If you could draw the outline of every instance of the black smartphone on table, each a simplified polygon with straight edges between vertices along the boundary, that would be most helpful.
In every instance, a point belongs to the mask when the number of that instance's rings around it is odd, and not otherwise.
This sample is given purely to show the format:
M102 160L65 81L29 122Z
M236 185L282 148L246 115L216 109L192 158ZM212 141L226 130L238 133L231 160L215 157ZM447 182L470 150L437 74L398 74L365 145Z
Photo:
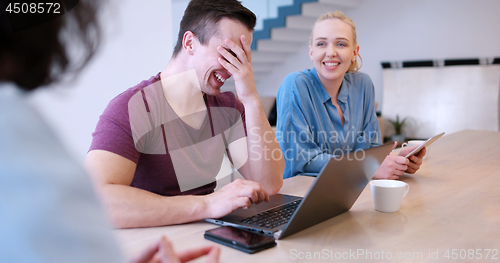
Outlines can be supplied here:
M250 254L258 252L268 248L274 247L276 244L274 238L267 236L261 235L251 232L246 231L242 229L237 228L228 226L224 226L213 229L205 231L204 237L207 239L221 244Z

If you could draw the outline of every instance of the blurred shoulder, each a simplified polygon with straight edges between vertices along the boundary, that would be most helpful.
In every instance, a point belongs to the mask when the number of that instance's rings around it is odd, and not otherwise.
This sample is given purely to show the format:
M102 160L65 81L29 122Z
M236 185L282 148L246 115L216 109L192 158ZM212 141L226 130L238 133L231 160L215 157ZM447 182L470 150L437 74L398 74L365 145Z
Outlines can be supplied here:
M357 71L359 72L350 73L346 73L344 78L351 82L352 83L357 84L372 85L372 81L369 75L363 72L361 72Z
M305 87L312 86L315 78L314 73L311 69L305 69L307 70L293 72L287 75L284 79L280 87L280 90L288 90L286 91L301 89L299 88Z

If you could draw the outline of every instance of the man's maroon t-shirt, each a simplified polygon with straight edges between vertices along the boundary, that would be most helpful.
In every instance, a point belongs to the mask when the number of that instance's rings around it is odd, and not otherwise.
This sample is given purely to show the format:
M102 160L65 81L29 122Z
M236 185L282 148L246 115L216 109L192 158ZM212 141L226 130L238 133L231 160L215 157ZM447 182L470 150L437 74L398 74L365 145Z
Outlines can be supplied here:
M213 192L216 184L210 177L219 167L228 144L246 135L244 108L242 103L230 92L221 93L217 96L203 95L208 112L205 122L200 129L194 129L181 120L170 107L163 94L159 73L120 94L109 103L98 121L89 151L94 150L104 150L117 154L134 162L137 166L131 186L166 196L194 194L207 194ZM185 181L194 180L190 177L202 176L207 184L187 189L178 185L182 179L180 173L186 174L189 170L189 178Z

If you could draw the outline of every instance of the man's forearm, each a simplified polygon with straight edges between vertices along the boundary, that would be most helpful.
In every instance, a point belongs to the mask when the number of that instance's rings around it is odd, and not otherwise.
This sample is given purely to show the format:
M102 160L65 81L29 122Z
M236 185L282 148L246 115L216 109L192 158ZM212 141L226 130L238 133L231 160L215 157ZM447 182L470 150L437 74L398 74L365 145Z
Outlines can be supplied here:
M283 183L282 177L284 170L284 161L283 156L275 135L266 117L259 99L255 100L244 102L245 110L245 116L247 131L248 155L252 180L260 182L264 189L270 194L275 194L280 190Z
M101 196L109 216L115 227L120 228L151 227L178 224L199 220L210 216L205 200L205 196L176 196L168 197L162 196L140 189L124 185L112 184L108 184L100 187Z

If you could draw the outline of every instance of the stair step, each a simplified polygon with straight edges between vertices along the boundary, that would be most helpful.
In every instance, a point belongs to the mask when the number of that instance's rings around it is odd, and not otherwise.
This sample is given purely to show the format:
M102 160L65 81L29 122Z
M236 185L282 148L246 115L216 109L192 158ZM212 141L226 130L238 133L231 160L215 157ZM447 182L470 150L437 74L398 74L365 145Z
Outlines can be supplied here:
M274 52L287 53L291 53L295 52L300 48L301 44L301 43L285 41L273 40L266 39L268 40L258 40L257 45L257 50L262 51Z
M326 13L335 11L339 9L343 9L344 10L355 6L343 6L336 4L335 4L313 2L311 3L306 3L302 4L302 15L307 17L318 18L322 15L326 14ZM344 1L347 2L349 1Z
M319 0L318 2L326 4L335 5L336 5L339 7L359 7L361 4L361 0Z
M317 18L303 16L301 15L296 15L294 16L288 16L286 19L286 27L292 29L300 29L307 30L311 31Z
M257 62L275 63L279 63L284 62L287 58L288 57L286 53L269 52L265 51L253 51L252 54L252 63Z
M279 41L287 41L304 43L308 41L310 36L311 30L311 29L306 30L304 29L300 29L278 28L273 28L271 31L271 39Z
M277 68L280 63L275 63L257 62L252 62L252 65L254 74L260 73L271 72Z

